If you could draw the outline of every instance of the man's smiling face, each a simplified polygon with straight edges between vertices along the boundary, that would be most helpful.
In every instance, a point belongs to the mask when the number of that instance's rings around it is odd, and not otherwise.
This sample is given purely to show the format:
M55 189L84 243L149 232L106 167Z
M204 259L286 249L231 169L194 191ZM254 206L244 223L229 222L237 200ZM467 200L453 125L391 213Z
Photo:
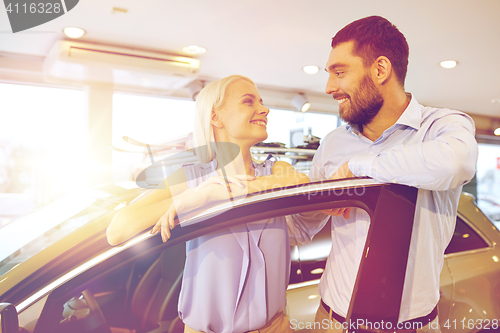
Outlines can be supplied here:
M369 69L364 66L362 58L353 54L353 49L354 43L351 41L340 44L332 49L326 67L329 76L325 91L339 102L339 113L341 118L350 124L365 125L369 123L377 114L383 105L384 101L376 86L371 78Z

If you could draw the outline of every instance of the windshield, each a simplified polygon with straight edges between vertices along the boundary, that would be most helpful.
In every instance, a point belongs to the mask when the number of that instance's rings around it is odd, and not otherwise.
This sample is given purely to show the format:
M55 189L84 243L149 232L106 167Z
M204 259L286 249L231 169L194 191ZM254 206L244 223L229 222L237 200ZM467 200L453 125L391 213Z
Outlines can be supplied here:
M123 207L130 200L124 200L123 193L130 193L130 190L114 186L98 190L91 190L85 193L72 195L56 201L42 208L37 211L15 221L0 229L0 275L2 275L18 264L26 260L56 242L83 225L111 211ZM121 195L116 196L118 188ZM136 189L131 192L141 193Z

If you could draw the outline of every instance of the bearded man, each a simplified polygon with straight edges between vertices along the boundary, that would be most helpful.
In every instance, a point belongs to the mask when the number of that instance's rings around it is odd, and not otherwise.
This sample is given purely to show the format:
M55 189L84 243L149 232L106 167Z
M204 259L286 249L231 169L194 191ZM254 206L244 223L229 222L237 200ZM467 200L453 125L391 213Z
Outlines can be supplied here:
M391 23L382 17L372 16L352 22L337 33L332 40L332 47L326 67L329 76L325 92L339 102L339 115L347 124L334 130L324 138L315 156L309 176L311 181L368 176L380 182L398 183L418 188L416 210L398 323L421 323L417 332L439 332L437 305L439 298L439 279L444 260L444 252L454 232L458 203L462 188L474 175L478 151L474 136L475 128L472 119L464 113L447 109L421 106L411 94L405 92L404 85L408 63L409 48L404 35ZM342 332L342 326L333 323L342 323L347 314L369 226L369 215L361 208L345 208L324 211L320 214L295 214L289 224L290 238L299 244L309 242L331 217L332 249L319 285L321 304L316 315L315 323L323 323L326 318L332 325L318 325L313 332Z

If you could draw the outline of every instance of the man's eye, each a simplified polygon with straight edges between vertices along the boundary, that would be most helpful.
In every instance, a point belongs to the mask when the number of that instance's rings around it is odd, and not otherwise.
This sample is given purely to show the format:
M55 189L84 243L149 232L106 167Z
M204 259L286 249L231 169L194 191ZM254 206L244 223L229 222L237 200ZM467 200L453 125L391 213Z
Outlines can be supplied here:
M334 73L336 74L335 75L339 76L343 74L345 72L338 71Z

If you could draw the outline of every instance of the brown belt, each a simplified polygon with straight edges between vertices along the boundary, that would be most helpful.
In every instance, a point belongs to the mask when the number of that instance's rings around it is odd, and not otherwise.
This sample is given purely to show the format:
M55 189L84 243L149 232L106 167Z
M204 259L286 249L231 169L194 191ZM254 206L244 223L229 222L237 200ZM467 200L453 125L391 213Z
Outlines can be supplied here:
M436 306L428 315L409 320L408 320L402 323L404 324L409 323L411 324L416 323L421 323L423 327L424 326L428 324L434 320L437 317L438 313L438 309L437 304ZM345 322L345 318L339 315L332 310L331 313L331 317L338 321L338 322L343 323ZM330 307L324 303L322 299L321 300L321 304L324 309L329 313L330 313ZM392 323L395 324L397 323Z

